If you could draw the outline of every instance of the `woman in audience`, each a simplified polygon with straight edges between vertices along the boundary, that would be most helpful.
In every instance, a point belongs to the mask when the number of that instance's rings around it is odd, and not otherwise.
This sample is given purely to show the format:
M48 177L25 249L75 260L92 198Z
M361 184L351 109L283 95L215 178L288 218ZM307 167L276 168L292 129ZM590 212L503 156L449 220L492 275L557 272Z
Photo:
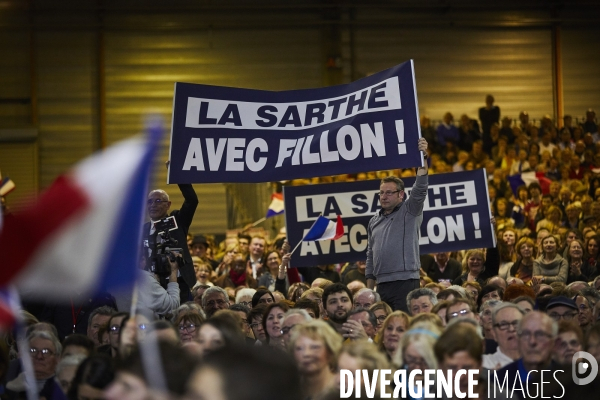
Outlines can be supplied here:
M567 284L577 281L582 281L586 282L594 278L595 268L590 266L589 261L584 259L584 245L582 241L578 239L572 239L569 245L566 259L569 267L569 271L567 280Z
M214 286L211 280L213 275L213 269L210 263L203 261L200 257L194 256L192 259L194 267L196 277L197 281L194 287L199 285L203 285Z
M104 398L103 393L104 389L114 380L114 371L113 362L111 358L105 355L97 354L85 359L79 366L67 394L68 400L95 399L100 399Z
M258 279L258 287L265 287L271 292L278 290L284 293L287 293L289 286L289 280L285 269L289 263L289 256L284 256L282 261L278 251L272 251L267 253L266 258L266 270ZM280 272L280 267L285 266L284 267ZM279 278L283 277L283 279Z
M191 310L182 312L177 316L174 322L174 325L177 329L179 333L181 341L183 344L198 340L200 328L203 322L204 322L204 318L197 312Z
M479 294L481 291L481 286L478 282L472 281L471 282L467 282L463 283L462 287L466 290L467 294L471 297L473 301L477 301Z
M488 284L483 287L476 301L477 306L479 311L482 304L489 300L502 300L504 293L503 289L493 284Z
M335 365L342 346L342 337L331 327L326 322L319 320L314 320L307 323L298 325L292 330L288 349L294 358L298 367L304 391L304 398L315 399L329 390L340 389L335 386L336 382Z
M288 299L294 303L300 299L303 293L310 289L309 285L303 282L297 282L289 286L287 293L287 299Z
M450 303L450 301L446 300L439 300L437 304L432 308L431 313L435 314L439 316L442 322L443 326L446 326L447 322L446 315L447 312L447 308Z
M200 347L199 351L200 355L204 356L209 353L223 347L240 346L245 344L245 336L240 326L234 319L227 315L215 315L202 324L199 330L197 341Z
M377 324L376 331L378 332L382 327L384 322L388 315L392 313L393 311L389 305L382 301L374 303L369 309L375 314L377 320Z
M600 235L595 235L587 239L585 250L586 248L585 258L590 266L596 270L598 270L600 266L598 265L598 261L600 258Z
M535 252L535 242L531 239L527 237L523 237L516 243L516 250L518 255L517 260L510 268L508 271L499 270L499 276L507 280L514 277L522 280L526 284L530 284L533 272L533 263L536 255Z
M314 301L319 305L320 313L321 318L322 318L326 315L323 303L322 304L322 299L323 289L318 287L313 287L303 293L300 298L302 299L306 298L310 300Z
M239 254L239 248L237 243L232 243L227 246L222 260L216 269L215 273L216 277L220 277L220 276L229 274L230 269L235 256Z
M378 345L378 349L386 355L391 362L401 339L407 329L410 322L410 317L402 311L395 311L388 315L377 335L375 341Z
M267 338L267 343L271 346L280 347L284 347L284 343L283 336L281 332L281 324L285 313L289 310L289 306L284 302L269 304L266 309L262 319L263 328Z
M376 345L367 341L351 341L344 344L338 358L337 365L338 371L335 390L339 396L340 380L345 378L340 376L340 370L347 370L354 371L359 370L365 370L369 372L369 376L373 376L373 371L380 370L391 369L392 366L385 355L378 351ZM379 393L381 386L378 379L377 383L375 397L380 399ZM361 393L365 393L365 387L362 381L362 376L359 376L361 389ZM348 382L345 383L347 387Z
M558 324L558 335L554 349L553 357L555 362L560 365L563 366L571 365L572 360L575 353L583 350L584 338L581 329L576 322L569 320L561 320Z
M498 299L492 299L484 302L480 309L480 319L479 321L483 331L485 339L490 339L495 340L494 333L493 335L492 316L493 308L502 303L502 301Z
M549 284L555 282L566 282L569 268L566 260L558 254L558 240L555 236L551 235L543 239L541 244L542 248L542 253L538 258L534 260L533 267L533 276L532 280L534 285L542 283Z
M490 260L486 264L486 258L483 251L478 249L467 251L463 260L463 274L453 281L454 285L462 286L463 283L473 281L478 282L481 286L485 286L485 280L497 274L499 265L499 261L497 257L498 252L497 249L488 249L488 252L494 252L494 260Z

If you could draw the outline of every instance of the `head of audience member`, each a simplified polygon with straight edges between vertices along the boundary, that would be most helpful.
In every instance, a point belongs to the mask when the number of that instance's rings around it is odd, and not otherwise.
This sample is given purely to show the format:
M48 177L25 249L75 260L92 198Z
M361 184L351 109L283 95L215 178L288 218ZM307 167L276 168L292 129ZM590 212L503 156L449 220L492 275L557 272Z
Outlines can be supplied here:
M554 345L553 358L560 366L567 366L571 364L573 357L575 353L583 350L584 342L583 332L577 323L573 321L560 321L558 324L558 335Z
M492 299L485 302L481 305L479 315L480 318L479 321L484 333L485 337L489 339L493 339L492 326L493 328L492 315L492 310L503 302L500 300L496 300Z
M376 317L374 313L368 309L361 308L359 309L354 309L349 312L347 317L347 321L355 321L361 324L365 332L370 339L374 339L377 331L377 321Z
M262 323L264 331L267 337L267 343L273 346L283 347L283 339L281 331L283 317L290 307L284 302L279 303L274 303L267 305L266 309L263 315Z
M207 254L207 250L209 249L209 244L207 238L203 235L195 235L192 240L190 252L192 256L198 257L202 259L202 258L206 258ZM202 284L206 282L200 281Z
M475 249L467 251L463 260L463 273L467 273L472 276L476 278L484 271L485 256L483 251Z
M310 289L310 286L304 282L297 282L289 286L288 292L288 296L287 297L290 301L295 302L299 300L303 294L305 292Z
M444 300L447 301L451 301L458 298L462 298L462 296L458 292L453 289L444 289L438 293L436 297L437 297L438 301Z
M546 307L546 312L548 316L557 322L561 320L571 320L575 319L578 315L579 310L575 301L571 299L564 296L558 296L551 298Z
M319 288L324 289L328 286L332 285L334 283L333 282L327 279L323 278L317 278L312 282L311 287L312 288Z
M251 241L252 240L251 236L250 236L246 234L238 234L238 241L239 253L243 255L247 255L249 251L250 240Z
M352 297L351 293L345 285L340 283L336 283L327 287L323 292L322 300L330 321L339 324L346 322L348 312L353 308Z
M546 314L537 311L533 311L525 315L521 319L517 333L519 341L518 347L525 367L528 371L534 370L547 369L551 361L554 343L558 333L558 323Z
M515 304L506 302L495 307L492 311L492 330L494 339L498 344L499 349L506 355L514 359L520 358L519 347L519 342L517 330L521 320L525 314L522 308Z
M114 368L112 359L106 355L102 354L96 354L85 359L81 362L71 383L67 394L69 399L104 399L103 390L114 380Z
M62 344L62 349L61 358L62 358L74 355L83 355L87 357L93 353L95 348L93 340L87 336L79 334L71 334L65 338Z
M392 308L386 303L382 301L380 301L370 306L370 310L374 313L377 320L377 325L376 329L378 333L382 327L384 322L389 314L393 312Z
M375 303L382 300L381 299L380 295L373 290L372 289L364 288L355 293L354 298L353 296L354 301L353 301L355 309L360 308L368 309Z
M599 294L592 288L588 288L583 290L582 290L580 294L575 295L574 299L578 308L578 321L579 325L582 329L587 330L594 323L594 319L593 310L595 305L598 301Z
M180 343L180 335L177 328L170 322L166 320L158 320L151 322L146 334L147 337L153 336L154 340L158 340L162 341L169 342L176 345Z
M390 361L392 360L395 353L404 334L408 328L410 321L409 315L401 311L394 311L388 315L378 333L375 341L378 345L379 350L385 353Z
M208 354L220 348L227 346L242 346L245 342L245 336L239 324L235 319L228 315L219 314L214 316L203 323L199 330L198 339L197 341L200 346L199 353L204 357Z
M35 378L38 380L45 380L54 376L55 374L56 367L60 359L60 355L62 351L62 347L56 336L48 332L42 331L33 331L27 338L29 344Z
M309 382L315 380L306 378L313 378L320 376L333 381L334 377L334 370L337 359L342 347L342 338L330 325L323 321L319 320L314 320L297 326L292 332L288 348L295 360L299 370L300 376L306 379L305 393L314 393L317 388L311 387Z
M249 318L250 308L241 304L235 304L230 307L229 311L233 312L240 317L241 328L247 338L254 338L252 330L250 327ZM224 311L220 311L217 313L222 313L226 311L225 309Z
M404 189L404 182L396 176L389 176L382 179L380 185L379 198L382 209L384 213L389 213L397 207L403 200L405 194Z
M397 351L394 356L393 361L394 365L401 367L406 369L408 373L413 370L437 369L438 365L433 349L435 344L441 333L442 329L435 324L426 322L420 322L406 331L401 340Z
M524 295L526 296L521 296L514 298L514 299L510 301L514 304L515 304L521 308L524 312L526 314L534 310L535 308L535 302L533 298L528 295Z
M103 325L107 325L109 320L112 315L116 313L116 310L111 307L107 306L103 306L93 310L90 314L88 318L88 322L87 335L94 343L95 347L99 347L101 345L99 341L98 332Z
M130 318L129 316L123 319L119 333L119 338L118 355L121 359L129 355L134 348L142 341L145 339L146 330L149 326L151 320L142 314L139 313Z
M499 276L493 276L487 281L487 285L493 285L498 287L502 289L502 290L506 290L507 286L507 281L503 278Z
M267 305L271 304L275 302L275 299L271 291L270 291L266 289L257 289L252 298L252 307L254 307L260 304L264 304Z
M160 393L157 389L149 390L152 385L148 382L153 378L151 373L144 365L140 348L135 350L121 361L117 367L115 378L106 388L104 392L106 400L132 400L136 399L181 397L185 392L185 386L196 363L195 359L182 348L165 342L158 342L158 349L163 375L165 382L167 393Z
M198 312L190 311L186 311L178 314L174 322L174 325L177 329L179 333L179 338L182 343L186 343L198 340L199 331L200 327L204 321L204 319Z
M433 350L437 360L439 368L443 371L452 371L452 377L460 370L469 370L480 369L482 364L483 348L483 342L481 337L477 332L476 327L466 323L455 323L450 326L449 325L436 342ZM460 388L463 393L468 392L468 380L466 374L461 376L460 381Z
M307 299L309 298L303 298L305 299L300 299L295 303L294 308L299 309L305 310L311 318L316 319L320 319L320 309L319 305L314 301Z
M151 191L148 195L147 200L147 204L148 214L151 220L156 221L160 220L167 217L171 204L168 194L163 190L158 189Z
M367 341L354 341L344 343L337 362L338 372L336 387L340 387L340 380L345 378L340 376L340 370L347 370L354 371L359 370L365 370L369 372L369 376L373 376L373 371L378 370L391 369L391 364L385 355L378 350L375 344ZM358 376L359 384L361 387L361 393L364 393L364 384L362 380L362 376ZM376 387L375 396L378 396L378 390L382 387L379 383ZM346 385L349 383L346 380Z
M236 294L235 301L236 304L240 304L245 306L249 308L252 308L252 298L256 292L256 289L250 288L243 288L239 290L238 290Z
M263 237L258 235L251 238L249 249L250 255L253 260L258 260L262 258L265 252L266 248L266 239Z
M249 315L248 320L253 333L254 338L258 341L263 344L267 344L267 336L264 330L262 322L263 320L263 316L268 305L262 304L256 306L251 309Z
M438 302L437 295L431 289L423 288L418 288L408 293L406 301L410 312L412 316L422 313L429 313L433 307Z
M488 284L483 287L477 299L478 306L489 300L503 300L504 290L499 287L494 285Z
M250 346L235 348L222 348L206 356L201 364L193 371L187 385L186 398L195 399L236 400L240 399L251 400L274 400L279 399L302 400L302 391L297 368L291 358L281 356L280 351L271 349Z
M202 297L202 307L205 313L207 318L209 318L217 311L223 309L228 309L230 304L229 297L225 290L217 286L207 288Z
M468 282L464 282L462 286L466 291L469 296L473 301L477 301L478 297L481 292L481 286L478 282L474 281L466 281Z
M439 293L443 290L445 290L445 286L439 283L431 282L433 283L429 283L426 285L424 287L431 290L437 295Z
M79 354L77 355L71 355L61 358L56 367L56 375L55 379L58 384L61 388L66 395L70 389L71 385L76 373L77 369L81 362L88 357L85 355Z
M569 284L566 289L571 291L572 292L578 292L582 291L582 290L590 287L588 283L583 281L576 281Z
M284 344L287 348L291 337L291 333L294 328L299 325L313 320L313 317L310 316L306 310L294 308L286 312L281 322L281 332Z
M321 318L325 317L326 315L325 307L323 301L322 302L323 289L318 287L311 287L310 289L306 291L302 294L301 299L305 298L314 301L319 305Z
M197 284L202 284L210 286L211 277L213 272L213 269L210 263L203 261L200 257L194 256L192 258Z
M211 287L212 286L207 285L203 285L201 284L194 287L191 292L193 300L193 302L199 305L200 306L202 306L202 297L204 293L207 289Z
M108 321L109 335L109 343L111 350L112 357L117 357L118 353L120 338L120 334L122 323L124 320L129 318L129 314L125 312L120 312L112 315Z
M473 319L478 320L478 315L475 304L469 299L465 298L459 298L453 300L448 304L447 311L446 319L447 323L456 318L469 318Z
M435 314L439 316L443 326L446 326L447 322L447 308L449 303L450 305L450 301L444 300L439 300L437 304L432 308L431 313Z
M366 288L366 286L362 281L358 280L356 280L349 282L347 285L348 288L355 297L357 293L357 292L361 290Z

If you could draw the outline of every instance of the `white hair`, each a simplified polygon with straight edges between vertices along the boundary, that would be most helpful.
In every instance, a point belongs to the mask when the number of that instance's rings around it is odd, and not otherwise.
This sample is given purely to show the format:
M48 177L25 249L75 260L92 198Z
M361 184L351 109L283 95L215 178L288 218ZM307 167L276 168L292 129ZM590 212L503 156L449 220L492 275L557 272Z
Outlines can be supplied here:
M291 309L285 313L282 320L281 325L283 325L286 319L291 316L294 315L300 315L304 318L305 322L308 322L314 319L308 314L308 312L304 309Z
M236 304L239 303L240 299L245 296L247 296L252 297L256 292L256 290L252 288L243 288L238 291L235 297L235 302Z

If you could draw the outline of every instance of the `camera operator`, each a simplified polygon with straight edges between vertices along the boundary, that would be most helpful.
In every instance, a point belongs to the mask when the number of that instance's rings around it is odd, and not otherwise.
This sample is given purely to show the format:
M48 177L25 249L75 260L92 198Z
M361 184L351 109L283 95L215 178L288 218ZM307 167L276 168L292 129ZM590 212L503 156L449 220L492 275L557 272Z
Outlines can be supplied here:
M187 234L191 225L198 202L198 198L191 184L179 184L178 186L184 198L184 202L179 210L174 210L169 213L171 202L167 193L163 190L158 189L150 192L147 198L148 215L152 221L144 225L143 233L146 240L144 242L148 250L150 270L153 270L151 265L154 261L156 254L156 248L154 244L162 240L157 234L155 223L161 221L170 216L174 217L177 224L177 229L170 231L169 236L177 245L172 247L181 248L182 264L179 268L179 272L177 280L169 280L169 282L178 282L180 291L180 300L182 304L191 299L190 289L196 282L195 272L187 244ZM166 285L166 281L161 279L164 288ZM167 169L170 162L166 162Z
M157 319L158 315L163 315L175 312L180 305L180 289L177 280L179 265L176 252L170 252L166 257L170 266L169 282L166 289L162 287L159 281L159 277L146 269L147 263L145 257L142 257L140 268L143 270L138 281L138 297L137 308L139 312L149 317L153 317Z

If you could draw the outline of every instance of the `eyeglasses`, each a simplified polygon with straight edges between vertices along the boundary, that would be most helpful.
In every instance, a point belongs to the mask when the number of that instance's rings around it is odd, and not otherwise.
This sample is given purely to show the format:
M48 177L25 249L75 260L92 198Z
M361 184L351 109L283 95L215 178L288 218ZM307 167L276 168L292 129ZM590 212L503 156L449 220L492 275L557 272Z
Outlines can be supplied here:
M511 327L515 329L516 329L519 323L519 321L517 320L513 320L515 321L509 322L504 321L493 325L495 327L503 331L508 330L510 326Z
M179 327L179 331L181 332L185 331L188 333L192 333L195 331L196 327L196 325L194 324L191 324L187 325L180 325Z
M111 332L111 333L115 333L116 334L120 332L120 326L118 325L114 325L109 328Z
M463 309L458 312L454 312L450 314L449 313L449 318L455 318L461 316L461 317L466 315L470 312L472 312L468 309Z
M378 317L377 316L377 321L381 323L383 323L387 317L386 315L382 315Z
M291 329L293 329L296 325L296 324L289 327L283 327L280 332L283 335L285 335L289 333Z
M580 346L580 342L576 339L572 339L574 340L566 341L560 341L559 343L559 347L563 349L568 348L566 347L576 348Z
M147 325L145 324L139 324L138 327L140 330L145 330L147 329Z
M38 349L33 347L31 348L30 349L30 355L31 353L32 357L36 357L39 353L43 359L44 358L55 355L55 353L49 349L45 348L41 349Z
M243 305L247 307L250 307L251 309L252 303L251 301L244 302L242 301L237 304Z
M156 205L160 205L162 203L166 203L170 202L168 200L154 199L148 199L146 203L147 203L147 206L150 206L154 204Z
M531 339L532 335L536 340L541 342L546 341L552 338L552 335L546 332L542 331L537 331L533 332L527 331L520 331L522 332L518 332L518 337L527 341Z
M227 302L223 300L211 300L206 303L207 306L211 306L212 307L216 305L222 306L223 305L227 304Z
M394 194L399 192L401 190L397 190L395 191L380 191L379 194L380 197L385 196L390 196Z
M568 312L564 314L552 313L547 314L553 319L557 321L561 319L568 320L570 320L574 318L577 314L576 312Z
M582 310L582 312L590 309L590 307L584 304L580 304L582 305L578 305L580 306L578 307L581 312Z
M262 328L262 322L257 322L250 324L250 327L253 329L258 329L259 327Z

